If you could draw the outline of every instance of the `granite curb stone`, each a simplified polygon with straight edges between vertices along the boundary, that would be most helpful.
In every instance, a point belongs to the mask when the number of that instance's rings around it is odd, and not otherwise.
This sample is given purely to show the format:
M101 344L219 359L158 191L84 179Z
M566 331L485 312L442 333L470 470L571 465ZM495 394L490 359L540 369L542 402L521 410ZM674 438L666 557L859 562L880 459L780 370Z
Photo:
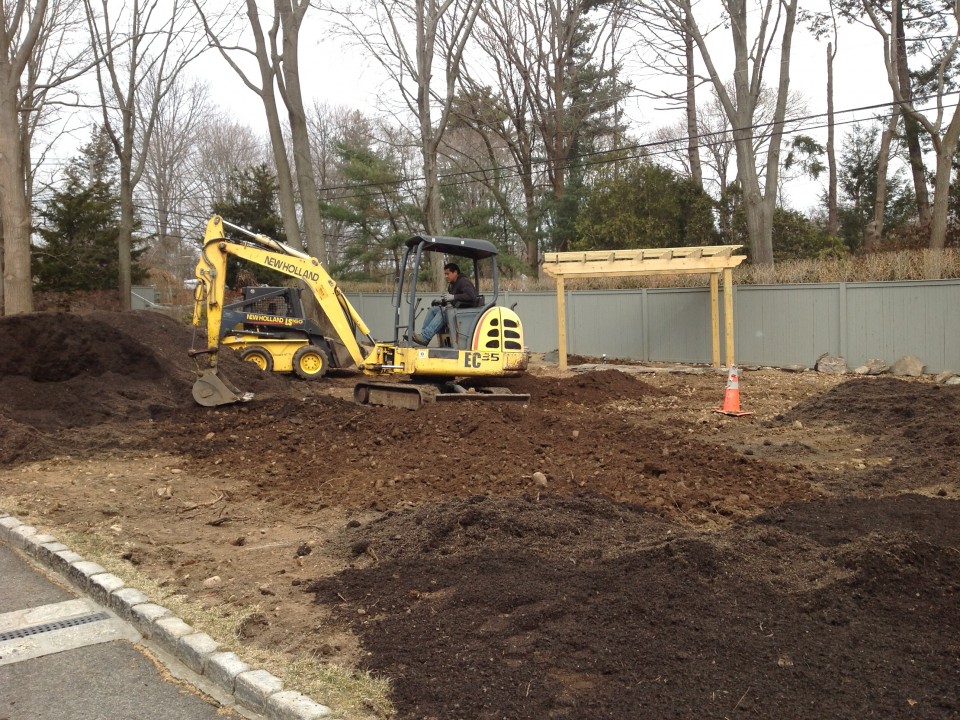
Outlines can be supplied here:
M317 720L331 717L331 710L296 691L281 691L268 696L266 703L266 713L270 720Z
M208 656L205 668L205 674L218 685L233 694L235 690L235 682L238 675L252 669L250 665L244 662L232 651L225 652L215 652Z
M64 550L59 552L55 552L51 562L51 567L65 576L69 576L70 568L73 563L83 560L82 556L70 550Z
M163 606L149 602L149 597L141 591L125 586L123 580L96 563L88 561L52 536L41 533L0 509L0 540L19 548L50 569L63 575L76 587L133 624L144 637L156 641L193 671L203 676L232 696L236 702L247 710L265 714L271 720L334 720L331 709L296 691L284 690L282 681L265 670L253 669L233 652L221 651L219 643L207 634L198 632Z
M36 528L28 525L21 524L10 529L9 536L14 545L21 549L26 549L26 538L37 534Z
M155 623L160 619L164 617L170 616L170 611L165 607L152 603L148 602L136 605L132 609L133 623L137 630L143 635L148 638L152 638L155 634Z
M159 643L174 654L177 655L178 646L180 638L193 633L195 629L177 616L169 615L157 619L154 624L155 631L152 637L153 640Z
M182 637L178 641L178 654L186 665L199 674L204 674L205 667L208 657L220 647L219 643L205 633L196 632Z
M44 545L56 542L56 538L46 534L38 533L24 538L24 550L33 557L37 557L42 550Z
M0 518L0 537L9 540L10 536L9 534L11 529L21 525L20 521L10 516L7 516Z
M109 606L128 622L134 622L134 615L133 610L135 606L150 603L147 594L133 588L123 587L111 592L109 599Z
M98 564L90 561L83 560L79 560L70 564L70 568L68 572L68 576L75 586L91 593L93 589L90 580L92 576L106 572L105 568Z
M241 704L257 712L263 712L269 696L283 689L282 681L270 673L264 670L251 670L240 674L236 677L234 695Z
M113 592L124 587L124 583L122 579L108 572L98 574L94 575L89 578L89 587L92 595L96 601L103 605L110 606L110 597Z

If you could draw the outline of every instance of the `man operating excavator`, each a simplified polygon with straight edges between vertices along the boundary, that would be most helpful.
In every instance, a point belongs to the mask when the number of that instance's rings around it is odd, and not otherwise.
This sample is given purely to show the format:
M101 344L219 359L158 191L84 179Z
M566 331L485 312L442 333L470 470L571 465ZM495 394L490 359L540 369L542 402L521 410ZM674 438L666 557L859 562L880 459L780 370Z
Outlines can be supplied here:
M413 341L422 346L427 346L436 333L447 329L445 306L451 302L455 307L473 307L477 298L477 292L470 280L462 275L458 264L450 262L444 265L444 276L448 284L447 292L442 295L440 303L433 304L429 309L423 323L421 332L413 334Z

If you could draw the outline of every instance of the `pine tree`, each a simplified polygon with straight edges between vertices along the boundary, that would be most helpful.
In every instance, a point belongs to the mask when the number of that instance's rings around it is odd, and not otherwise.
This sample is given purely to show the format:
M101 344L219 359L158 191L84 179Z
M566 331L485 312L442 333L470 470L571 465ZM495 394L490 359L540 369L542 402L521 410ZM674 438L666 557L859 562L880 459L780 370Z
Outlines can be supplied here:
M32 246L32 268L37 290L60 291L117 289L118 285L118 252L119 198L117 189L116 162L106 134L98 127L94 131L91 141L67 167L65 183L39 213L41 224L36 230L41 240ZM143 281L145 272L134 262L132 276L134 282ZM133 261L144 251L138 248L133 254Z
M261 234L283 243L287 242L278 208L278 185L276 177L264 163L241 170L235 171L230 176L226 199L213 204L212 211L228 222L256 233ZM246 262L231 256L227 264L227 286L235 287L260 283L275 285L290 281L289 277L256 264ZM244 236L228 230L228 235L240 241L246 240ZM299 248L301 244L297 240L292 246Z

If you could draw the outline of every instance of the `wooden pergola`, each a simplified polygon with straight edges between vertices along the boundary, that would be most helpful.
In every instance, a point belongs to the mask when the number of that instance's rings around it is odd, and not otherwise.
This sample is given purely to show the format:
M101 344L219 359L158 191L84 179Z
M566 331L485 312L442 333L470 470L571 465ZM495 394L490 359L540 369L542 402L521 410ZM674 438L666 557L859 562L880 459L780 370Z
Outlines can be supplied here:
M726 367L734 366L734 334L732 280L732 270L745 260L746 256L733 253L743 245L715 246L551 253L544 253L542 268L547 275L556 278L560 370L567 368L567 343L564 282L566 278L604 278L672 274L709 274L711 298L712 361L714 367L720 367L720 337L719 280L722 273L724 290L724 327Z

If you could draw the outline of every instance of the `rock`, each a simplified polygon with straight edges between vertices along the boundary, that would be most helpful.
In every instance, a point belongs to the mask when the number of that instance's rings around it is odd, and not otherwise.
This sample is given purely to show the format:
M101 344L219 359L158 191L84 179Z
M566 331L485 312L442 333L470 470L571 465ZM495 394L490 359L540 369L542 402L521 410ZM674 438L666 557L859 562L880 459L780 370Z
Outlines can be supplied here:
M960 376L954 376L947 379L944 384L947 385L956 385L960 384Z
M575 440L579 437L580 431L578 430L573 430L571 434L571 438Z
M803 425L801 421L797 420L796 420L792 423L792 427L795 429L803 429Z
M828 354L823 354L817 360L815 366L815 371L832 374L844 374L848 372L848 366L845 358L837 356L831 356Z
M205 588L212 588L220 586L222 584L222 580L220 576L216 575L208 578L202 581L202 586Z
M936 376L935 381L938 384L955 384L960 383L960 379L957 378L956 374L951 371L944 371ZM955 380L955 382L951 382L951 380Z
M908 355L900 358L895 362L892 369L892 374L900 376L911 376L916 377L922 375L925 368L924 363L918 358L912 355Z
M535 484L539 487L543 488L547 487L548 483L547 479L544 473L538 471L533 474L532 478Z
M867 361L864 365L857 367L853 372L860 375L878 375L890 372L890 366L884 361L880 359L872 359Z

